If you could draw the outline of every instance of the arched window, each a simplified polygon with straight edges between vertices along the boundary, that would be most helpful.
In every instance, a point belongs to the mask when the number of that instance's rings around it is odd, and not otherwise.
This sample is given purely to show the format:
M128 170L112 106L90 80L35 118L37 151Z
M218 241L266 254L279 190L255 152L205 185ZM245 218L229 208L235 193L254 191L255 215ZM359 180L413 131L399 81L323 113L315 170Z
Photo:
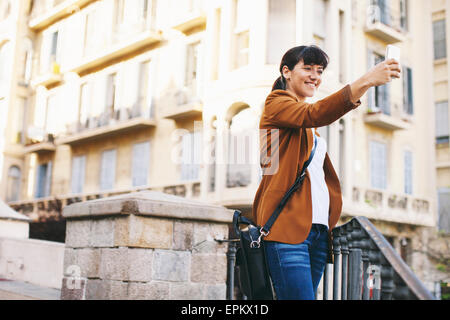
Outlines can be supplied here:
M20 189L21 171L19 167L15 166L11 166L8 171L7 186L7 201L15 201L19 200L20 196Z
M243 104L238 106L233 106L236 111L232 117L229 117L228 152L227 181L227 188L248 186L251 182L251 175L252 167L251 162L254 149L253 142L255 123L255 117L248 105Z

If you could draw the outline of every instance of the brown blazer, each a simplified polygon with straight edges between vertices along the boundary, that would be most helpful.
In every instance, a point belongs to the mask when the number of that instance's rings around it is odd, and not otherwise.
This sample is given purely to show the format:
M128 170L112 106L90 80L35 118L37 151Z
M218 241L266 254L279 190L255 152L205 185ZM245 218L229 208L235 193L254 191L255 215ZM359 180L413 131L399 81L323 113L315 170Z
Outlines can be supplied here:
M268 130L260 130L261 164L263 171L263 176L254 199L252 211L253 219L258 225L263 226L272 214L274 210L286 192L294 182L311 153L313 145L313 133L311 128L315 128L329 125L361 104L360 100L353 104L350 84L335 93L313 104L298 100L296 96L284 90L276 90L271 92L266 99L264 109L260 121L260 129L278 129L279 139L279 147L272 145L273 134ZM294 193L282 211L265 240L296 244L303 242L308 236L312 223L311 182L308 170L306 170L306 176L301 187ZM331 231L337 223L341 213L342 205L342 198L340 184L327 152L323 167L330 198L329 219L329 235L331 240ZM279 158L278 170L272 174L268 174L268 168L274 169L275 155ZM262 156L267 153L269 157Z

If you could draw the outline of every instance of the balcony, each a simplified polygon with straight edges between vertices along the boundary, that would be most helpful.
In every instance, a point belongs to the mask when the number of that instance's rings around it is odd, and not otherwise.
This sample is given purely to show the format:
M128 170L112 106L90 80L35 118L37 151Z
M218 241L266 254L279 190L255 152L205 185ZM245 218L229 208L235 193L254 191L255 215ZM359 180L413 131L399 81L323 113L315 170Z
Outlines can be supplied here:
M98 0L35 0L33 6L30 20L28 24L29 28L35 31L41 30L46 28L51 25L57 21L74 13L78 11L82 8L91 3Z
M109 65L116 62L121 59L130 55L136 54L155 46L162 41L162 33L149 26L149 21L142 21L130 26L124 26L119 28L114 32L108 35L101 34L99 38L95 36L87 42L84 53L82 58L67 68L70 72L75 72L81 75L87 74L92 70L98 69Z
M171 92L165 96L162 100L164 104L164 109L162 112L162 117L167 119L171 119L176 121L181 120L192 118L201 117L203 112L203 104L199 98L194 94L195 90L194 89L186 87L180 90Z
M177 10L174 10L174 14L171 19L172 28L184 33L189 34L192 30L197 29L204 29L206 25L206 14L204 10L204 2L201 0L176 0Z
M112 116L106 112L98 116L90 117L84 124L76 123L71 125L65 137L58 138L54 143L58 145L62 144L75 145L115 136L119 134L124 134L136 130L155 127L156 123L154 119L147 116L143 116L140 111L135 111L131 108L125 109L117 109Z
M24 146L22 150L23 155L32 153L41 154L42 154L50 152L54 152L56 150L56 146L54 143L54 136L51 134L46 134L43 139L38 138L31 135L28 136L27 139L32 141L31 143Z
M392 44L400 42L403 42L406 38L404 34L404 28L401 26L403 18L400 18L400 14L389 8L381 8L376 5L369 7L373 10L368 14L366 21L366 25L364 31L369 34L383 41L388 44Z
M391 131L400 130L404 130L410 128L411 124L399 117L393 116L385 113L381 111L377 110L376 112L371 111L364 114L363 119L365 123L386 129Z
M423 226L435 226L436 222L432 211L430 199L425 199L406 194L396 193L386 190L367 188L356 186L353 189L351 202L345 202L343 211L351 216L363 215L371 219L381 220L399 223Z
M45 86L43 87L49 88L53 87L61 83L63 79L63 75L60 72L60 66L58 63L54 62L53 61L51 69L47 72L37 77L31 81L31 85L34 89L35 88L40 85Z

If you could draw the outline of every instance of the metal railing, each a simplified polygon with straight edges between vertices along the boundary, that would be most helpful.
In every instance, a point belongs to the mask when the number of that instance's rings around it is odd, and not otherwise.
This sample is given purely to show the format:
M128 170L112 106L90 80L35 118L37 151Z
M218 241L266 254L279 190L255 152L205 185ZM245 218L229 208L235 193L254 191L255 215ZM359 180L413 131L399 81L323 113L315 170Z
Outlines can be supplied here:
M390 244L369 220L364 217L356 217L348 222L333 229L333 251L334 263L326 266L323 278L323 299L344 300L432 300L436 299L401 258ZM228 264L227 299L231 300L235 297L234 293L235 277L235 263L236 249L239 244L238 240L228 240L229 245L227 255Z

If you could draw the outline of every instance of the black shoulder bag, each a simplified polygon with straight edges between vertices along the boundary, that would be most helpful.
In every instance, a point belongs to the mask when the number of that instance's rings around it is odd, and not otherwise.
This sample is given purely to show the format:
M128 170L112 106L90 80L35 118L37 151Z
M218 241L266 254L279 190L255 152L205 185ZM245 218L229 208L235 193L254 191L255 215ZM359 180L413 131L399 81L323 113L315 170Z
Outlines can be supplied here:
M286 193L272 215L263 227L257 226L255 223L243 216L239 210L235 210L233 218L233 224L235 232L239 237L239 246L236 253L236 264L239 270L239 282L242 293L250 300L273 300L274 296L268 267L266 259L263 237L268 235L272 226L276 220L292 194L301 186L306 174L306 169L312 160L316 149L317 139L314 134L314 147L308 160L303 167L300 175L296 178L295 182ZM248 227L240 231L239 224L245 225Z

